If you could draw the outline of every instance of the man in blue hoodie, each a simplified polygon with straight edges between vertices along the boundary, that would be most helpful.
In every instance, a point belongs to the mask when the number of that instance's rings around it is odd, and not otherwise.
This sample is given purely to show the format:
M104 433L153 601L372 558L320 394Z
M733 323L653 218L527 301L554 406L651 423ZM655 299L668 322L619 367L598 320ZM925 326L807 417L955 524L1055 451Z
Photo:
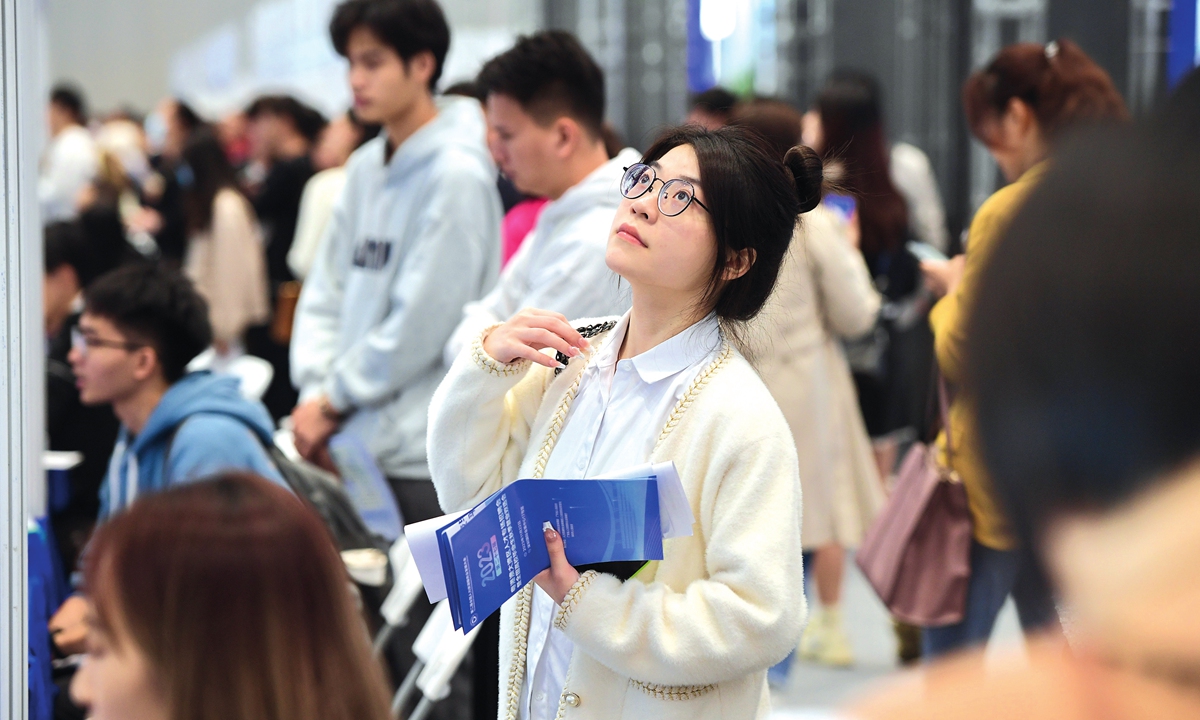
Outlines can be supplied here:
M142 263L124 267L100 277L84 291L84 310L71 334L72 348L68 356L84 405L110 404L121 425L106 477L100 489L100 522L121 511L140 495L160 491L176 484L196 481L225 470L247 470L287 486L268 456L265 445L273 442L271 418L262 404L242 398L236 378L186 370L188 363L212 342L207 303L178 271ZM86 628L83 622L87 604L78 596L72 596L49 622L53 640L63 653L80 652Z
M84 291L84 310L73 333L69 357L84 405L111 404L121 427L101 493L100 521L127 507L137 496L233 469L247 470L284 484L264 446L274 441L271 418L262 404L242 398L237 378L203 372L187 373L186 365L212 342L207 305L188 280L176 271L141 264L117 270L98 279Z

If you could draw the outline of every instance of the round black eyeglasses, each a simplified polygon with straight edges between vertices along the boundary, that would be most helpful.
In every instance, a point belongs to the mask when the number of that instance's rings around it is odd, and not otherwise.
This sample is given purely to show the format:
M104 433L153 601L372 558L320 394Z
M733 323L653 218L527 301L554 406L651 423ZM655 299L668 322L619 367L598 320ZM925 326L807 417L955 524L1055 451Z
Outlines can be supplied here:
M656 177L655 170L649 165L638 163L626 168L621 183L621 191L624 198L635 199L650 191L656 182L662 182L663 186L657 198L658 208L663 215L673 217L683 213L693 201L707 212L711 212L696 196L695 186L689 181L681 179L664 181Z

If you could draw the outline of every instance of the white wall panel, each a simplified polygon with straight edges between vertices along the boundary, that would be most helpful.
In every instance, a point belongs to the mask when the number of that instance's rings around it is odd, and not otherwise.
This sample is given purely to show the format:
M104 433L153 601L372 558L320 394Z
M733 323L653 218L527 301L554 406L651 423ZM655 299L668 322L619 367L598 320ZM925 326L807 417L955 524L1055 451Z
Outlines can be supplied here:
M34 0L0 0L0 97L0 217L0 317L0 667L0 717L15 720L26 719L28 710L27 673L28 649L26 532L31 510L44 502L41 462L44 385L41 303L42 243L36 196L37 147L41 134L38 37L38 3Z

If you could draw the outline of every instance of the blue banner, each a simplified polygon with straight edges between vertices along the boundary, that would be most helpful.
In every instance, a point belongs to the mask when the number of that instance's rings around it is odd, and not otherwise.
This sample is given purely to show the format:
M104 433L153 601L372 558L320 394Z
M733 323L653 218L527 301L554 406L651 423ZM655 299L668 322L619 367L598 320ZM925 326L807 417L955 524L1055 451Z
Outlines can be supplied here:
M1197 24L1197 10L1198 0L1173 0L1170 16L1169 26L1170 38L1168 60L1168 84L1172 87L1197 64L1198 51Z

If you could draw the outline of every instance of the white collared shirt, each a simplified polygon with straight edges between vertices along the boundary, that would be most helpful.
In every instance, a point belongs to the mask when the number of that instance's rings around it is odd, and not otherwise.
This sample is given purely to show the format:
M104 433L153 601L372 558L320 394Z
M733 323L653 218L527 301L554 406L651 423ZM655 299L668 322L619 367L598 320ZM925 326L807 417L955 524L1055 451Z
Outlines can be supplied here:
M714 360L722 346L718 321L713 314L635 358L619 360L619 353L630 319L626 312L583 372L578 392L567 415L567 420L545 469L544 478L588 478L647 462L669 415L698 373ZM556 716L574 644L552 624L558 606L545 592L535 586L528 637L526 667L520 706L521 720L551 720Z

